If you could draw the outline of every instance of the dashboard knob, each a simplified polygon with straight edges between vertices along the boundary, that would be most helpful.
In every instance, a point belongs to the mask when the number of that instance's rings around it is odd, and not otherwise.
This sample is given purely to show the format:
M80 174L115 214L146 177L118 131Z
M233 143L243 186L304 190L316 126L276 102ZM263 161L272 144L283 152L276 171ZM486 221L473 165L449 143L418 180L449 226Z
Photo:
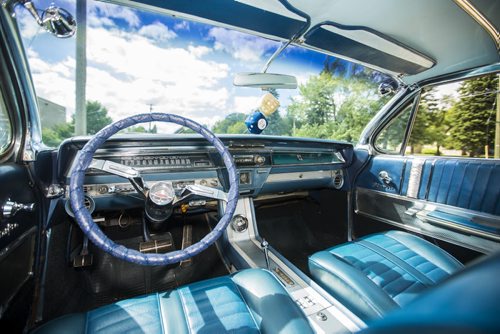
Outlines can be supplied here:
M257 155L256 157L255 155L255 162L259 165L261 165L265 163L266 159L264 156Z
M231 226L233 230L240 233L246 231L248 227L248 222L247 218L241 215L237 215L235 216L234 216L231 222Z

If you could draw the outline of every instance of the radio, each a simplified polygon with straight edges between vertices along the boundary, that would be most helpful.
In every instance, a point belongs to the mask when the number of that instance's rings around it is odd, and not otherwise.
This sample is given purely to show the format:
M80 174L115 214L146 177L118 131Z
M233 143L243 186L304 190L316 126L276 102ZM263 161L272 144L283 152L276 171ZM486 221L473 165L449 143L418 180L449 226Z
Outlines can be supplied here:
M256 154L257 155L251 154L247 154L249 155L234 155L234 160L237 165L242 166L256 166L254 165L260 166L264 165L268 159L264 156Z

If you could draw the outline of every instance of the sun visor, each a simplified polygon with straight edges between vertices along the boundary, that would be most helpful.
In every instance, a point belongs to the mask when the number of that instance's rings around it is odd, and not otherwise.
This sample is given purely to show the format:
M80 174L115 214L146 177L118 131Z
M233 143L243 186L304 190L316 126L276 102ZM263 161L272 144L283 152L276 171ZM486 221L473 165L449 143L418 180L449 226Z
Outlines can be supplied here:
M371 29L364 27L345 26L332 23L325 23L313 27L304 37L304 44L319 50L324 50L340 57L344 57L354 61L363 63L374 67L392 72L411 75L419 73L428 69L435 65L435 61L419 52L396 41L391 38Z
M273 4L272 8L265 7L261 8L255 6L254 1L217 0L210 1L204 0L165 0L161 1L157 0L108 0L111 2L124 4L144 9L148 9L197 21L211 23L217 25L224 25L239 29L243 29L247 30L271 37L277 37L283 40L288 40L304 27L306 20L287 10L284 6Z

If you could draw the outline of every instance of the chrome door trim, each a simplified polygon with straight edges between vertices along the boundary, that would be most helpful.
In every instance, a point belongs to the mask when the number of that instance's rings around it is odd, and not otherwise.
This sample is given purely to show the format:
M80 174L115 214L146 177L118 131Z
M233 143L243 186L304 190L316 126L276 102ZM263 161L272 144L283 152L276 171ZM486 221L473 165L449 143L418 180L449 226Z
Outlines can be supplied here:
M485 253L490 253L496 250L500 250L500 235L479 230L450 221L427 216L431 213L438 210L461 218L465 218L475 223L488 225L493 224L500 226L500 217L493 215L446 205L407 197L395 194L391 194L380 191L358 188L355 193L356 199L355 213L370 218L389 224L469 248Z

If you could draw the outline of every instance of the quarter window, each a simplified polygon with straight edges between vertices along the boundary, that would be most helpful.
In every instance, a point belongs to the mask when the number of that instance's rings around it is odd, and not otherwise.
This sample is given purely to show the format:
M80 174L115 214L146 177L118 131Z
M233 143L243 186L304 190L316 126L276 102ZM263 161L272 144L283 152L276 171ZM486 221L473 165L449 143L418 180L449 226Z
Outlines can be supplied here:
M499 74L493 74L457 82L445 84L424 89L422 93L415 120L406 150L406 154L420 155L489 158L500 158L500 110L498 105L499 85ZM494 146L498 144L496 152Z
M377 136L375 142L375 147L380 151L390 154L397 154L401 153L401 149L403 144L405 135L413 104L410 104L404 108L402 112L397 116L390 121Z

